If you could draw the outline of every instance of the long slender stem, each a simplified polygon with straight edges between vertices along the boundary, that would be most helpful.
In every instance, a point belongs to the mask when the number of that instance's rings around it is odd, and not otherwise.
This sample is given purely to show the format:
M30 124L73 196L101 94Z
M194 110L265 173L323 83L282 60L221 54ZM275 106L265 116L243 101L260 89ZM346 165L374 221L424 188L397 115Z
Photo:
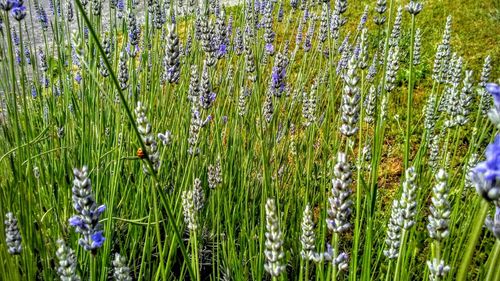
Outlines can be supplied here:
M414 67L413 66L414 54L415 20L415 15L412 14L411 21L411 29L410 52L409 70L408 85L407 101L406 132L405 142L404 161L404 166L406 171L409 166L410 151L411 139L410 141L411 135L411 122L413 103L413 93L414 89L413 84L413 71Z
M459 271L456 278L457 281L461 281L466 280L467 275L469 266L472 260L473 255L477 245L479 237L483 228L485 218L487 214L488 208L488 204L485 200L481 200L481 204L479 212L475 219L475 223L470 233L469 238L467 245L466 251L462 260Z
M18 114L17 93L16 91L17 81L15 73L15 62L12 45L12 40L10 22L8 12L4 12L4 17L6 29L8 50L10 66L11 81L13 106L12 111L14 115L14 120L16 131L16 143L19 147L21 140L21 135L20 124Z

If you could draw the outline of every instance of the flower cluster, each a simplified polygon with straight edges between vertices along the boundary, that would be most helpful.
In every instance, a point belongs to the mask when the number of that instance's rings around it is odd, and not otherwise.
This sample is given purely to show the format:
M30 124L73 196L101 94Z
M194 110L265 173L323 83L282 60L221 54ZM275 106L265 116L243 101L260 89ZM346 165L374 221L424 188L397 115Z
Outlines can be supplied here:
M275 202L273 199L268 199L265 206L266 214L266 231L265 236L266 238L264 254L266 258L266 262L264 266L265 270L272 276L278 276L285 270L286 266L282 264L282 260L285 255L282 248L283 244L283 235L280 229L279 224L279 220Z
M429 222L427 226L429 233L430 237L438 241L441 241L449 235L449 221L451 213L449 199L448 201L449 192L449 188L447 182L447 173L441 168L437 173L435 177L437 182L433 189L433 195L431 199L432 203L430 209Z
M76 270L77 260L75 255L74 250L67 246L61 238L56 242L59 246L56 252L56 255L59 262L59 267L57 268L57 272L61 280L68 281L78 281L82 279L77 275Z
M92 191L91 181L88 177L88 169L85 165L82 169L74 169L73 171L74 177L72 191L73 206L78 214L70 218L69 221L70 225L76 229L76 232L82 234L82 236L79 240L79 244L87 251L91 251L91 253L95 255L97 251L103 244L105 240L103 235L102 226L99 222L99 217L105 210L105 205L98 206L95 201Z
M180 76L180 62L179 55L180 57L179 48L179 39L175 30L175 25L169 23L168 27L168 31L167 44L165 53L164 66L165 70L164 71L164 80L170 83L178 83Z
M312 219L312 211L309 205L306 205L303 214L303 218L301 226L302 232L300 239L301 245L302 245L302 249L300 253L302 258L306 260L318 262L321 261L323 256L315 251L315 247L316 239L314 231L314 223Z
M10 212L6 214L6 219L4 222L5 226L6 244L9 254L13 255L17 255L21 254L22 247L21 242L21 235L18 226L18 222L17 220L11 212Z
M137 123L137 127L145 146L147 150L145 152L148 158L152 165L154 172L157 172L160 166L159 154L158 150L158 146L151 132L152 128L146 116L146 107L140 102L138 102L135 111ZM146 175L150 172L146 164L143 164L143 170Z
M335 177L332 181L332 186L331 195L328 199L330 206L328 210L328 217L326 221L329 230L337 233L341 233L347 231L351 225L349 221L351 210L352 201L350 198L352 191L349 186L352 182L352 174L348 163L346 154L339 152L337 156L337 162L334 168L334 173Z
M117 253L116 253L112 262L113 268L113 276L116 281L132 281L132 277L130 275L130 270L128 266L127 268L126 262L126 258Z

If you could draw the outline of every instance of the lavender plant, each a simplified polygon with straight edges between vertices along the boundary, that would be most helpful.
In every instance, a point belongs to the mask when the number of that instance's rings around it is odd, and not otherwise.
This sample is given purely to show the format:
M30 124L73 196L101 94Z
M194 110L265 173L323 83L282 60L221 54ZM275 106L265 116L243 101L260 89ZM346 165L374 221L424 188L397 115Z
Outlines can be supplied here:
M18 220L14 217L13 213L10 212L6 214L6 220L4 221L5 227L5 234L6 238L5 243L8 248L8 253L11 255L20 255L22 250L21 240L21 236L18 224Z
M69 219L69 224L74 227L76 232L82 235L78 242L86 251L90 251L92 255L96 255L98 249L102 247L105 241L105 238L103 234L102 225L99 221L100 215L105 211L106 207L105 205L98 205L96 204L92 190L91 182L88 176L88 169L85 165L82 169L75 168L73 171L74 177L72 190L73 208L78 213Z

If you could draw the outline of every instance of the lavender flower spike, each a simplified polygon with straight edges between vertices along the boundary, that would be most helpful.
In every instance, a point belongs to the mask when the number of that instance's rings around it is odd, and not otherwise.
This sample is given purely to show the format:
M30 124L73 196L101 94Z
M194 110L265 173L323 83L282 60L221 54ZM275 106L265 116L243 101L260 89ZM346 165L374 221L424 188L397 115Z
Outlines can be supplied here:
M399 200L394 200L392 204L392 210L390 218L388 223L387 230L387 237L385 241L387 245L387 249L383 252L385 256L389 259L394 259L398 258L399 254L399 249L401 245L400 239L401 241L402 219L403 221L402 214L402 209Z
M476 188L476 190L485 200L495 202L497 206L500 206L500 185L499 181L500 177L500 135L497 135L493 143L489 145L486 150L486 161L480 162L471 172L471 178Z
M179 41L175 28L175 24L168 24L168 33L167 42L164 61L164 79L170 83L178 83L180 76Z
M430 237L438 241L441 241L449 235L449 223L451 211L450 210L450 204L448 199L449 193L449 188L447 184L447 173L441 168L437 173L435 177L437 182L433 189L433 195L431 199L432 203L430 209L429 222L427 226L429 233Z
M303 218L301 226L302 228L302 233L300 238L301 246L302 244L302 249L300 253L303 259L318 262L322 260L322 255L315 252L315 245L316 239L314 231L314 223L312 219L312 211L309 205L306 205L303 214Z
M411 228L415 223L416 209L417 205L416 194L417 189L416 180L417 175L414 167L409 167L406 171L405 176L405 180L403 183L403 191L401 196L400 205L402 209L402 218L403 222L402 227L407 230Z
M160 162L158 148L156 140L151 132L152 128L150 123L146 115L146 107L139 101L135 110L137 125L138 130L144 143L146 147L147 151L144 151L148 157L152 165L154 172L157 172L160 166ZM150 173L150 171L145 163L143 165L143 171L146 175Z
M500 85L493 83L487 83L485 88L487 92L489 92L493 98L493 106L488 112L488 117L497 128L500 128Z
M360 107L360 89L358 84L359 80L356 72L358 63L355 57L356 56L352 56L348 63L348 67L347 72L343 77L344 83L342 101L341 110L342 108L342 124L340 128L340 132L344 135L348 137L353 136L358 130L357 126L358 122Z
M193 193L190 189L189 191L183 191L182 196L182 202L184 218L188 230L191 231L195 232L198 228L196 220L196 214L194 198Z
M415 1L410 1L410 2L406 7L406 9L410 14L415 16L419 14L423 8L423 4Z
M334 168L334 173L335 177L332 181L332 195L328 199L331 207L328 210L328 217L326 221L328 229L334 232L339 233L347 231L351 225L349 221L349 218L351 214L351 210L352 200L349 198L352 192L352 191L349 187L352 181L352 174L347 161L347 157L345 153L339 152L337 158L337 162Z
M132 279L130 275L130 270L128 266L127 268L126 262L126 258L117 253L116 252L114 260L112 261L113 267L113 274L114 280L119 281L132 281Z
M77 260L73 249L65 245L64 240L60 239L56 242L59 246L56 252L57 257L59 262L59 267L57 268L57 272L61 280L70 281L81 281L80 277L76 274L76 264Z
M430 272L429 279L429 280L433 281L442 280L446 274L450 271L450 266L446 265L445 264L443 260L434 259L431 261L427 261L427 264Z
M6 244L9 254L13 255L17 255L21 254L22 247L21 242L21 237L18 226L18 222L16 218L14 217L13 213L10 212L6 214L6 219L4 222L5 226Z
M280 229L279 224L279 220L275 203L274 199L268 199L265 206L266 214L266 231L265 235L266 239L265 245L266 249L264 251L266 262L264 266L265 270L273 277L279 276L286 268L286 266L282 264L281 260L283 259L285 255L282 248L283 244L283 235Z
M86 251L90 251L94 256L97 252L97 249L101 247L105 240L103 235L102 226L99 222L99 217L105 210L105 205L97 206L92 191L91 182L88 176L88 169L85 165L82 169L73 169L74 177L72 190L73 206L78 214L70 218L69 222L71 226L75 227L77 233L81 233L83 237L79 238L79 243Z

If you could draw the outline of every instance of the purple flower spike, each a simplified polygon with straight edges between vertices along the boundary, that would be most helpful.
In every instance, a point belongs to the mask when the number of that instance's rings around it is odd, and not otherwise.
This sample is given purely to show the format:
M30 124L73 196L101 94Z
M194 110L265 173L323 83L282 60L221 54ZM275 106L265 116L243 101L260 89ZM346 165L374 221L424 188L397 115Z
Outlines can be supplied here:
M18 5L12 9L11 13L14 18L18 21L20 21L24 19L26 15L26 7L21 5Z
M32 85L31 92L32 98L35 99L36 99L37 95L37 90L35 86L36 85Z
M489 201L495 201L500 204L500 135L496 135L494 142L489 145L486 150L486 161L480 162L476 167L472 169L471 174L471 178L475 186L478 193L485 199Z
M225 44L221 44L219 47L218 54L219 56L223 56L227 54L227 45Z
M10 0L6 0L4 1L0 1L0 8L4 10L5 11L10 11L15 5L17 1Z
M269 43L268 42L265 46L265 49L268 54L273 54L274 52L274 48L273 44Z
M79 84L81 83L82 77L80 74L81 73L77 73L75 77L75 81Z
M500 85L493 83L490 83L486 84L486 90L493 96L494 100L494 102L497 107L500 106Z
M490 181L496 181L496 177L500 177L500 135L497 135L494 142L487 147L486 152L486 161L479 163L475 169L476 172L484 174L484 179Z
M69 224L74 227L76 232L82 235L78 242L86 251L90 251L94 255L96 254L98 249L102 246L105 240L103 235L102 226L99 221L99 217L105 210L105 205L97 206L93 194L90 180L88 177L88 170L86 166L81 169L74 169L74 177L72 191L73 206L78 213L69 219Z

